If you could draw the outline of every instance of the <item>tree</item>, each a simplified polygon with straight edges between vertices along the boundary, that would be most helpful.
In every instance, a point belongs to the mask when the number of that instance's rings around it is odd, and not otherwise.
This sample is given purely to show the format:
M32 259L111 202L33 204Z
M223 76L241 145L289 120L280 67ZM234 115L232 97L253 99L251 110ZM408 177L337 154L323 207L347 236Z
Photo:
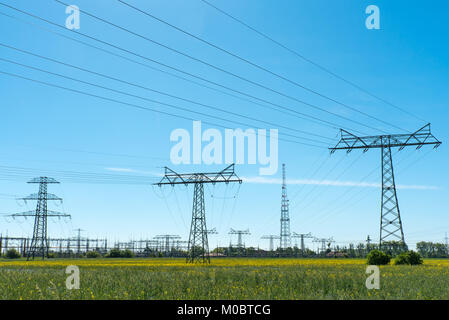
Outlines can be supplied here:
M11 259L16 259L21 257L20 253L15 249L9 249L6 253L6 258Z
M367 261L369 265L386 265L390 263L391 257L387 254L382 251L378 250L374 249L376 250L372 250L367 256Z

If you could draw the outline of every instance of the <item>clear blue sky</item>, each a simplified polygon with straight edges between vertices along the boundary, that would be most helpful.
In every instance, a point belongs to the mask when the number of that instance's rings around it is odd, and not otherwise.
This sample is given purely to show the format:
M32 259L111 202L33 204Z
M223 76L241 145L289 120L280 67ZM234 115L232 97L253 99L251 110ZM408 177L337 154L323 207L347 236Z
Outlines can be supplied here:
M63 205L50 207L72 214L72 221L49 221L49 236L73 236L75 227L85 229L84 235L119 240L147 238L160 234L178 234L187 240L190 224L192 188L155 188L150 185L167 165L180 172L217 170L225 166L175 166L170 163L170 132L178 127L192 131L192 122L143 111L0 74L2 101L0 111L0 213L12 213L34 209L34 202L25 204L14 199L37 191L37 186L25 184L31 177L47 174L61 181L60 185L50 186L49 191L65 198ZM444 143L436 152L428 147L404 150L394 156L398 194L406 240L411 245L420 240L443 241L444 233L449 232L447 151L449 86L449 28L446 21L449 4L446 0L424 1L293 1L255 0L237 1L209 0L217 6L314 61L431 123L433 132ZM380 150L329 155L326 149L279 141L279 164L286 163L289 183L291 231L309 232L318 237L332 237L341 245L379 236L380 188L357 185L361 181L377 185L380 181ZM0 14L1 43L15 47L178 96L330 138L328 147L338 142L337 130L264 108L170 76L46 32L44 28L85 41L154 67L160 66L99 44L32 18L0 5L0 11L34 24L34 27ZM298 58L219 13L198 0L147 1L129 0L131 4L217 45L357 109L410 131L416 130L425 123L363 93ZM312 94L250 66L131 9L116 1L97 1L78 0L73 3L84 10L198 58L345 117L388 132L403 132ZM207 225L220 233L210 237L211 246L230 244L229 228L250 230L252 234L245 239L247 245L267 247L269 243L260 236L279 233L281 187L276 179L282 178L280 169L274 177L263 177L265 183L207 186L206 191ZM352 129L375 135L379 132L316 110L244 82L81 14L81 32L118 45L139 54L259 97ZM0 57L185 108L247 123L253 128L261 127L260 123L242 119L79 71L0 47ZM240 126L191 114L0 61L0 70L205 121L209 120L233 129ZM5 3L63 25L66 19L65 7L54 1L0 0ZM0 218L0 233L19 236L32 234L32 221ZM380 7L381 30L367 30L365 8L371 3ZM258 178L258 165L236 166L237 175L247 178ZM146 183L123 184L124 179ZM299 134L279 128L279 133ZM351 181L351 187L337 185ZM25 172L11 167L29 168ZM100 178L111 183L97 183Z

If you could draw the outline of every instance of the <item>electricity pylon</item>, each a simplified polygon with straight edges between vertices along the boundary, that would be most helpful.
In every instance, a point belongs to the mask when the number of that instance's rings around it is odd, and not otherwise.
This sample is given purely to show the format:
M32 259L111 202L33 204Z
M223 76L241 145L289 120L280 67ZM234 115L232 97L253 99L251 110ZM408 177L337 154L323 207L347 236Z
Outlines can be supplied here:
M70 215L48 210L47 207L47 202L55 200L62 201L62 199L53 194L47 192L47 185L60 183L52 178L46 177L38 177L29 181L30 184L39 184L39 192L20 199L21 200L37 200L36 210L10 215L13 217L35 217L33 232L33 235L30 247L27 254L27 261L32 257L33 261L35 256L42 256L42 259L48 257L48 253L47 222L47 217L70 217Z
M78 229L74 229L74 231L77 231L77 239L76 237L77 244L77 254L80 255L81 251L81 241L83 240L81 236L81 232L86 230L79 228Z
M171 247L175 247L173 245L174 244L172 240L178 240L182 238L178 235L171 235L165 234L167 235L158 235L154 237L154 239L159 240L165 241L165 253L169 253L171 251ZM171 242L172 244L172 246L170 246L170 244Z
M304 239L309 238L315 238L310 234L312 233L303 234L299 234L295 232L294 231L292 237L296 238L300 238L301 240L301 252L304 253L305 251L305 243Z
M341 139L334 148L330 148L331 154L338 150L345 150L349 153L354 149L361 149L365 152L373 148L381 148L382 184L381 211L379 245L381 249L383 242L394 240L399 240L405 247L405 241L396 190L391 149L397 146L401 150L410 146L414 146L418 149L425 145L433 145L435 149L440 146L441 142L432 135L430 123L413 133L409 134L397 134L359 137L341 129Z
M238 237L237 247L240 248L244 247L243 246L242 236L245 235L250 235L249 229L245 230L235 230L231 228L229 234L232 235L236 234Z
M321 249L319 253L325 252L326 250L326 244L327 242L327 247L331 247L329 246L334 242L335 242L332 237L330 238L315 238L314 237L313 242L316 242L321 243Z
M197 173L179 174L165 166L165 174L159 183L154 184L160 186L164 185L189 184L194 184L194 190L191 226L188 245L188 255L186 261L188 263L202 262L203 263L210 263L209 249L206 224L206 217L204 195L204 183L226 183L235 182L242 183L242 180L238 178L234 171L234 164L232 164L220 172L204 173Z
M266 236L262 236L261 239L267 239L271 240L269 242L269 251L274 251L274 240L276 239L280 239L280 237L276 235L264 235Z
M283 181L282 186L281 210L280 229L280 248L285 249L291 247L290 221L289 214L289 201L287 197L286 175L285 168L285 164L282 164Z

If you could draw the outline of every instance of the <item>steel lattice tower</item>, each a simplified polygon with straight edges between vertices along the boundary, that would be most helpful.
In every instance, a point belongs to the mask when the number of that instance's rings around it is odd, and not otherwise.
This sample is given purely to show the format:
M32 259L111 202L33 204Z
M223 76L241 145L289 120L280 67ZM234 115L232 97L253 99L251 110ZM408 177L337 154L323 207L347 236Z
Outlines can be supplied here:
M283 180L282 187L281 209L280 230L280 248L285 249L291 247L290 221L289 214L289 201L287 197L286 175L285 168L285 164L283 164L282 167Z
M354 149L361 149L365 152L372 148L381 148L382 184L381 209L380 227L379 246L381 247L384 242L395 240L400 242L405 246L404 234L397 196L394 175L392 155L392 148L397 146L401 150L406 147L410 146L414 146L418 149L425 145L433 145L435 149L442 143L432 135L429 123L415 132L410 134L399 134L359 137L341 129L341 139L335 147L330 149L332 154L337 150L346 150L348 153Z
M27 183L34 184L39 184L39 192L36 194L32 194L20 200L36 200L37 202L35 213L32 211L10 215L13 217L33 217L35 218L32 238L30 247L27 254L27 260L32 259L36 256L42 256L43 259L48 256L47 218L50 217L70 217L70 215L48 210L47 205L47 201L56 200L62 201L62 199L53 194L47 193L47 185L60 183L52 178L46 177L39 177L31 180Z
M295 232L293 232L293 237L296 238L300 238L301 244L301 252L304 253L305 251L305 243L304 239L307 238L315 238L310 234L312 233L303 234L299 234Z
M268 239L269 241L269 251L274 251L274 240L276 239L280 239L280 237L276 235L264 235L266 236L262 236L261 239Z
M242 183L242 180L238 178L234 171L234 164L232 164L220 172L204 173L197 173L179 174L165 166L165 174L159 183L154 184L160 186L164 185L189 184L194 184L194 190L192 212L192 218L188 246L188 255L186 261L188 263L194 263L199 262L206 263L210 263L209 249L206 224L206 215L204 195L204 188L203 184L208 183L226 183L235 182Z
M229 234L232 235L237 235L238 237L237 247L239 248L243 248L244 246L242 238L243 235L250 235L249 229L245 230L235 230L231 228Z

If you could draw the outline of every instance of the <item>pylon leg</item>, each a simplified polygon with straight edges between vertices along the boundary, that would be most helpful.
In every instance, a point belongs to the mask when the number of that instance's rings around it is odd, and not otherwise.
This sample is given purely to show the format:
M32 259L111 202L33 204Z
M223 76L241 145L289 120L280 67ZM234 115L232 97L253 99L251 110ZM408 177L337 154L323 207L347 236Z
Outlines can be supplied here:
M33 232L33 236L30 248L27 255L27 260L32 259L36 256L40 256L44 259L46 255L48 258L47 228L47 183L40 183L39 188L38 199L36 207L36 212Z
M208 242L206 223L205 212L204 189L202 183L194 183L194 192L192 214L192 219L188 245L188 250L187 263L210 263L209 249Z
M401 219L395 184L394 174L391 150L389 138L384 138L381 156L382 166L382 192L380 236L380 248L384 242L396 240L401 242L405 245L404 237Z

